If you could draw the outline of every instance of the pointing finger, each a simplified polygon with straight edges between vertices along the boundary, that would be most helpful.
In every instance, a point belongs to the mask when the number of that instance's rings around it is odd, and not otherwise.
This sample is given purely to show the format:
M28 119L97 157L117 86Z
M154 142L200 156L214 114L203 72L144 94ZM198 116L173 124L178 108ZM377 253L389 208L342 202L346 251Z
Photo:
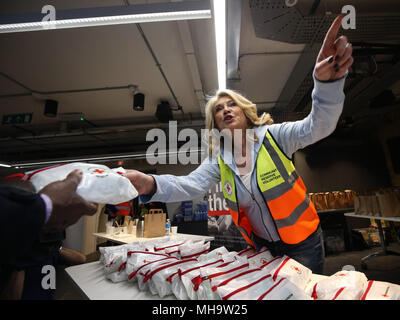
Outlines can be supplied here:
M338 33L340 29L342 21L344 17L344 14L341 14L337 17L336 17L329 29L325 37L324 42L325 43L329 44L333 44L336 39Z

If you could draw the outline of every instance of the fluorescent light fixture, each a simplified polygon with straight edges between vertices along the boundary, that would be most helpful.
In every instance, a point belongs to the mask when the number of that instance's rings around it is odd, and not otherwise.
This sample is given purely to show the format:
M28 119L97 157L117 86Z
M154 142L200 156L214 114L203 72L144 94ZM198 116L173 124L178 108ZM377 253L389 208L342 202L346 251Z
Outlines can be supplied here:
M200 19L207 19L211 18L211 13L209 1L203 1L143 4L139 5L90 8L86 8L60 11L56 11L56 20L52 21L42 21L44 17L40 14L14 15L4 15L0 16L0 33L7 33L59 29L109 25L139 23L183 20Z
M30 167L45 166L60 164L67 163L80 162L103 161L107 160L111 161L115 161L123 159L133 159L131 160L139 159L154 158L144 153L138 153L136 154L131 154L115 155L105 156L91 157L70 159L60 160L54 160L24 163L16 163L11 165L7 165L7 167L24 168ZM159 152L155 155L157 158L164 157L173 156L171 155L187 154L189 151L166 151L164 152ZM205 150L201 149L189 150L190 154L201 153L205 153Z
M215 31L216 45L217 63L218 81L218 89L221 90L226 89L226 0L213 0L214 20Z
M0 167L4 167L8 168L13 167L11 165L0 163Z

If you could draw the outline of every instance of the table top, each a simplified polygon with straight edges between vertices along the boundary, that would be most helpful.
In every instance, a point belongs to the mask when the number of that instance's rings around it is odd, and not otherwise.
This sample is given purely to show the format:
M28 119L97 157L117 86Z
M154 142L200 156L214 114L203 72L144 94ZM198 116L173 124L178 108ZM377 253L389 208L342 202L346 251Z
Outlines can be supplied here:
M106 239L114 242L123 244L135 242L144 242L156 240L162 240L166 239L175 240L184 240L182 239L189 240L198 241L202 240L207 241L213 241L215 238L212 236L199 235L187 234L178 233L173 235L172 234L168 236L154 238L150 238L136 237L136 235L132 234L116 235L112 235L104 233L93 233L93 235L97 237Z
M351 213L344 213L344 215L349 217L364 218L372 219L383 220L389 221L400 222L400 217L386 217L376 216L364 215L356 214L353 212L349 212Z
M140 290L136 281L132 282L124 281L115 283L110 280L106 279L103 269L103 264L98 261L94 262L78 265L65 268L65 270L68 275L86 297L87 299L94 300L149 300L160 299L159 295L152 295L150 290L142 291ZM176 300L175 295L168 295L162 299L165 300Z

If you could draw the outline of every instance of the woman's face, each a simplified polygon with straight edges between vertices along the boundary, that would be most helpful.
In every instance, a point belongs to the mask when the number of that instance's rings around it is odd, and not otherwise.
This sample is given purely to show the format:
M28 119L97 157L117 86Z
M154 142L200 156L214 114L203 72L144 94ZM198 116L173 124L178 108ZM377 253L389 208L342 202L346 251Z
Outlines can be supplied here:
M218 130L229 129L231 130L236 129L247 129L247 119L242 109L238 106L236 104L232 98L228 96L225 96L218 99L213 111L214 115L215 124Z

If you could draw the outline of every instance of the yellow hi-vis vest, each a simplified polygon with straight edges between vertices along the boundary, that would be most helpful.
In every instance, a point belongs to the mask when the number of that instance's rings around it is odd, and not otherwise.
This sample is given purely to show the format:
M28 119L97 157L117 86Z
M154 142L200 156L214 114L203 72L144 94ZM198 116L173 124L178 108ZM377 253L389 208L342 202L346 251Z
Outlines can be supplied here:
M280 149L267 129L267 132L259 151L256 163L258 189L261 193L271 214L280 237L283 242L289 244L297 244L309 237L317 228L319 224L319 218L315 208L309 197L305 186L301 178L297 174L293 164ZM245 239L251 246L255 247L252 238L253 229L245 212L239 208L236 191L234 173L224 162L221 156L219 156L219 164L224 197L226 201L231 215L234 222Z

